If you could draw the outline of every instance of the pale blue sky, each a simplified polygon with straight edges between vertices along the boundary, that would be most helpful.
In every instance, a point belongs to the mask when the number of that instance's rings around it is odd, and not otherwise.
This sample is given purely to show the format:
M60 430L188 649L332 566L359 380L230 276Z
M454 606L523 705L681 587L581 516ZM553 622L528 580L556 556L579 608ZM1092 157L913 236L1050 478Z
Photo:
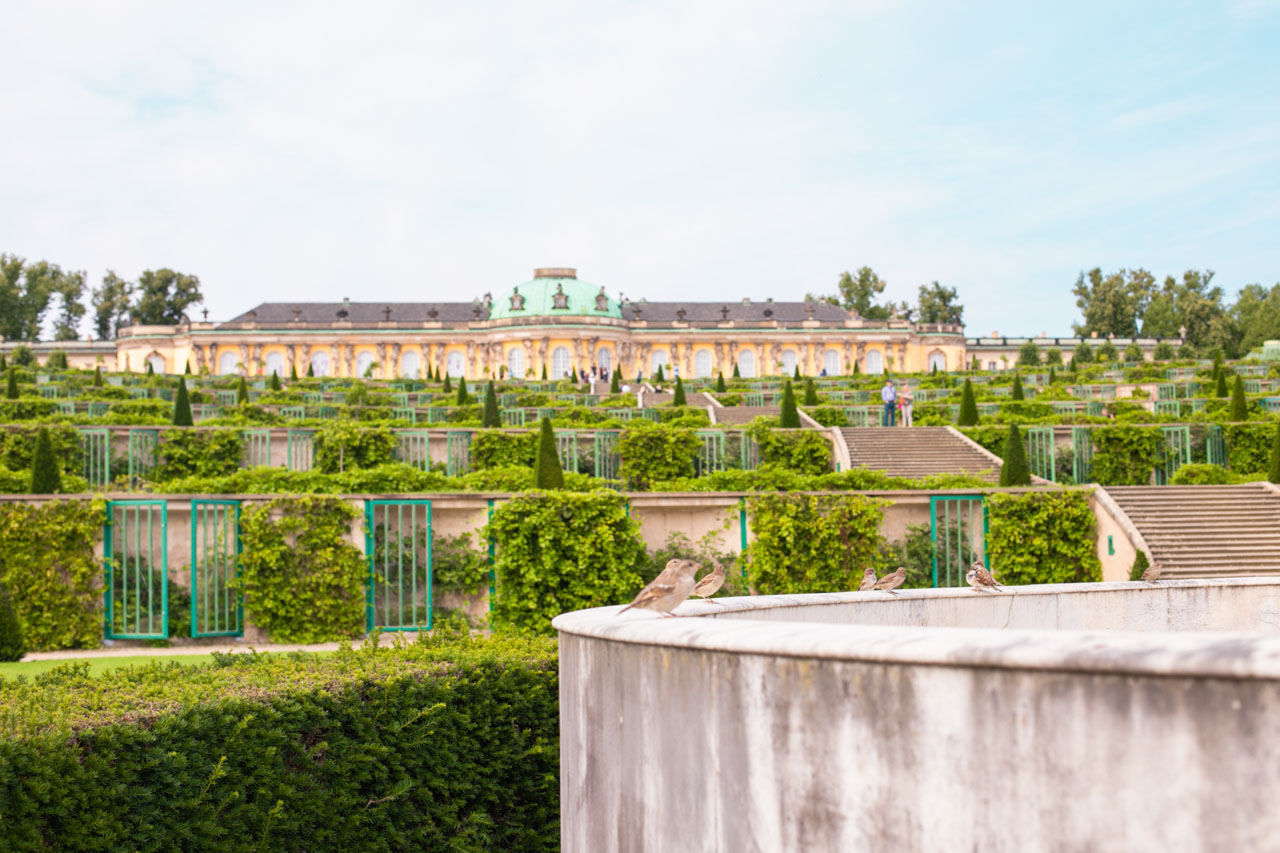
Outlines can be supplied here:
M638 299L792 298L833 289L840 271L870 264L887 280L893 298L913 298L918 284L935 279L959 289L971 334L1066 334L1077 314L1069 289L1080 269L1144 266L1161 276L1193 267L1214 269L1227 291L1280 278L1280 1L1124 3L716 2L548 3L216 3L32 4L8 11L0 40L0 249L88 270L95 284L107 267L132 278L143 268L169 265L201 276L212 318L224 319L262 300L456 300L505 290L545 264L577 266L583 278Z

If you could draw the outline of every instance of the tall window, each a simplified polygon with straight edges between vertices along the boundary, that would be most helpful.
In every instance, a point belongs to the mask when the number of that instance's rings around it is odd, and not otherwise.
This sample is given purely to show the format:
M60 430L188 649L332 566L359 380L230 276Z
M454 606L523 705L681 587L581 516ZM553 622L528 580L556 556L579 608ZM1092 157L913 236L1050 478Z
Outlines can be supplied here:
M237 372L238 355L233 352L224 352L219 358L219 373L225 375L233 374Z
M795 350L788 349L783 351L781 355L782 369L783 374L789 376L794 374L797 363L797 354Z
M526 365L525 351L522 347L517 345L508 351L507 356L507 366L509 374L512 378L521 378L525 375Z
M664 368L664 374L667 372L666 367L669 363L669 355L667 350L656 350L651 354L649 371L651 375L657 372L660 365Z
M756 359L754 351L748 349L740 351L737 356L737 364L740 376L743 378L754 378L756 375Z
M880 374L884 372L884 364L882 352L878 350L870 350L866 353L865 360L865 373L870 374Z
M283 354L276 352L270 352L265 359L265 375L270 376L274 373L279 377L284 378L284 359Z
M841 372L841 361L839 353L831 348L824 351L823 362L824 370L828 376L838 376Z
M366 351L357 354L356 361L356 373L358 377L364 377L366 373L374 362L374 355Z
M946 371L946 359L944 354L938 350L929 355L928 362L928 370L932 372L935 368L939 371Z
M711 376L712 368L712 353L706 350L701 350L696 353L694 359L694 378L705 378Z
M311 358L311 369L316 377L324 377L329 375L329 353L322 351L313 354Z
M461 377L464 372L464 358L462 353L458 351L452 351L447 354L446 359L446 370L449 377Z
M596 357L596 363L599 368L606 371L612 369L612 354L610 349L602 347L597 350Z
M147 363L151 366L153 373L162 375L165 371L165 365L164 358L157 354L149 357L148 356Z
M552 352L551 376L548 378L559 380L568 376L571 366L570 354L568 348L561 346L557 346Z
M410 349L402 355L400 369L400 374L401 378L416 379L420 378L421 362L419 353Z

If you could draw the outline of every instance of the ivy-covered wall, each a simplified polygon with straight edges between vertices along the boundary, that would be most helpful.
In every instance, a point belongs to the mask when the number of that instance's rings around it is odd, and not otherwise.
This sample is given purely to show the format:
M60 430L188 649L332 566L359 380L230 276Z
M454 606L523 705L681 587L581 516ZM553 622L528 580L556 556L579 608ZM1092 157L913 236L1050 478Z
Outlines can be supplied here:
M1085 490L995 493L986 499L989 527L987 537L988 559L1001 582L1010 585L1102 581L1102 567L1096 552L1095 531L1096 521L1089 503L1089 492Z
M813 593L856 589L866 567L872 565L885 544L881 532L882 510L890 502L862 495L763 494L747 500L749 522L754 538L747 551L747 568L751 586L761 594Z

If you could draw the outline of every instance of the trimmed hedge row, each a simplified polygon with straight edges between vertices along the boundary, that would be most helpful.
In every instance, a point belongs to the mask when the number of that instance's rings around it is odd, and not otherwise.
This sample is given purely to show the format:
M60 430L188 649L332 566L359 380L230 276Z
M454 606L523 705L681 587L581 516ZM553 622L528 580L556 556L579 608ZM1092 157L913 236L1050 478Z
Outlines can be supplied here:
M6 850L325 850L366 851L503 849L529 851L556 850L559 842L556 644L547 640L429 638L397 649L347 649L332 656L218 655L209 667L148 666L87 678L87 664L70 664L37 677L34 683L0 680L0 812Z

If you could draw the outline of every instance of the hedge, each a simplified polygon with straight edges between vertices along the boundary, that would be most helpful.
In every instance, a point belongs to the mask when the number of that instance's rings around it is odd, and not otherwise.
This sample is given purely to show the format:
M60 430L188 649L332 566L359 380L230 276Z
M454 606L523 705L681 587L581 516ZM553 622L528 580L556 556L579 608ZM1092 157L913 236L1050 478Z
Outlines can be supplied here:
M1101 581L1101 565L1095 550L1095 517L1089 507L1089 491L1074 490L991 494L986 501L989 526L987 535L988 561L1002 583L1013 585L1020 584Z
M186 668L156 664L87 678L88 663L67 664L28 682L0 680L0 789L6 850L330 850L357 851L442 850L555 850L558 846L558 738L556 648L546 640L433 640L423 634L421 643L394 649L347 649L329 657L244 654L218 655L209 666Z
M747 551L747 570L752 588L761 594L813 593L856 589L866 567L872 564L885 545L880 530L882 509L891 502L861 495L767 494L748 498L747 507L753 539Z

